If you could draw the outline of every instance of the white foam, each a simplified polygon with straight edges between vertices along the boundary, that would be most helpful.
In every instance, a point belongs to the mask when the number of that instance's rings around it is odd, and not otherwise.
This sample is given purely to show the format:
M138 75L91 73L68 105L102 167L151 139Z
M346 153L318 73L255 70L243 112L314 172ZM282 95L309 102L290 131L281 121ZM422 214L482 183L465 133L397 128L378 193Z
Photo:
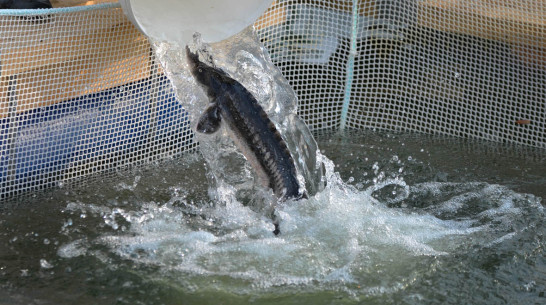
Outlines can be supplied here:
M265 288L286 285L339 285L358 284L371 273L384 272L384 268L401 276L411 276L405 268L394 268L408 264L419 257L433 257L452 254L459 246L471 243L494 244L514 236L509 232L484 240L488 234L472 235L494 229L492 223L477 226L477 219L486 214L490 217L518 213L510 196L519 197L517 193L510 193L503 187L478 183L473 188L466 184L429 183L408 187L408 192L442 194L443 189L461 190L438 205L441 212L448 206L460 207L459 201L464 202L481 194L485 197L502 194L499 204L492 204L491 208L466 219L441 219L429 213L429 209L414 210L389 208L371 196L369 190L361 191L342 182L328 162L327 169L328 185L324 191L309 199L290 203L278 208L277 213L280 221L281 235L274 237L272 220L236 201L233 193L226 189L224 204L177 208L164 204L151 202L143 205L139 211L109 210L130 223L127 233L102 236L97 242L107 245L121 257L142 263L156 265L169 272L179 272L192 276L227 276L235 280L251 281L253 287ZM76 241L60 247L59 256L72 257L85 254L84 242ZM69 209L87 209L109 214L96 206L70 203ZM386 286L365 288L369 290L397 290L395 281ZM187 215L189 208L194 216Z
M86 254L87 251L85 247L84 242L83 240L77 240L70 242L61 246L58 250L57 253L60 257L67 258L71 258L80 256Z

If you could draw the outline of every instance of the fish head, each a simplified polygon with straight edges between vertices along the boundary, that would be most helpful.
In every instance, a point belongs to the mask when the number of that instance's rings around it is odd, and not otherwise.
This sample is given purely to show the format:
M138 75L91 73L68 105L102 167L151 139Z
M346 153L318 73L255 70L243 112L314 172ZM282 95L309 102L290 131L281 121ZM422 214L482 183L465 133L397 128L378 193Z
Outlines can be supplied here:
M209 64L199 59L199 55L200 57L199 51L192 52L189 47L186 47L186 51L187 59L190 71L192 75L200 86L206 91L209 98L215 98L218 93L221 89L222 85L225 81L226 74L221 70L214 67L212 63L212 59L209 54L208 59L211 63Z

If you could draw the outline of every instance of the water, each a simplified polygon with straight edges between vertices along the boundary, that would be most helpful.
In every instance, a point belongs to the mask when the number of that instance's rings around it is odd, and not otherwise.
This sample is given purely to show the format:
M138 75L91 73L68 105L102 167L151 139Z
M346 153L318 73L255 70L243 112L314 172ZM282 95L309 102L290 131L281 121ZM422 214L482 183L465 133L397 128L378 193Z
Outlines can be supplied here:
M251 206L245 206L227 191L223 203L210 200L206 163L198 153L187 153L179 158L137 169L131 169L92 178L77 187L66 186L3 204L0 219L0 304L205 304L210 303L303 304L439 304L542 304L546 300L545 217L540 198L546 198L544 152L421 135L377 132L353 132L344 134L320 134L316 139L324 154L333 160L326 168L327 188L309 200L290 203L278 208L283 234L274 238L272 221Z

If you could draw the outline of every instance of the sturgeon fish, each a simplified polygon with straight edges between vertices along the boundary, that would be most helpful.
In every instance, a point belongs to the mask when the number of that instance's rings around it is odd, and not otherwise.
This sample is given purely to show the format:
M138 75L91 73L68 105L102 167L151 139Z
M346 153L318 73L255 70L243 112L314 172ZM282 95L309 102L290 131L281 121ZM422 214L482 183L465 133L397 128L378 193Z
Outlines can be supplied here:
M285 142L274 124L252 94L240 83L231 77L224 71L199 60L199 54L186 47L187 56L191 73L199 84L205 91L210 101L210 105L199 119L196 129L199 133L210 134L215 133L219 128L221 123L225 124L228 128L230 136L249 162L264 186L272 189L276 197L282 201L293 199L307 198L306 192L297 179L297 173L295 163ZM276 224L275 234L278 234L278 225Z

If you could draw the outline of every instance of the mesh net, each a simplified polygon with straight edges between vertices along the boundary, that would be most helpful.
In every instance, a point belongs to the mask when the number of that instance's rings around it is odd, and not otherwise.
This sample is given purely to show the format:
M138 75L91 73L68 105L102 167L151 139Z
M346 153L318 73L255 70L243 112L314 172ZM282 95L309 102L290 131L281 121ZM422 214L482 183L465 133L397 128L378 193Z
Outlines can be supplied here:
M112 168L167 157L194 146L185 113L176 100L168 81L163 75L151 52L149 41L132 26L119 7L101 6L88 10L78 10L37 15L0 16L1 49L0 109L2 124L0 137L1 165L0 180L1 194L5 197L31 189L41 188Z
M255 25L259 36L298 95L300 114L312 129L372 128L442 134L520 144L546 149L545 117L546 111L546 4L540 0L400 0L336 1L275 1ZM73 0L69 1L52 1L54 7L67 6L67 8L30 12L0 10L0 196L4 197L73 180L83 176L129 165L167 158L196 147L186 114L177 101L145 37L130 24L117 3Z
M546 7L545 1L533 0L524 1L496 0L467 1L444 0L377 0L373 1L277 1L259 22L257 26L274 60L297 91L302 115L313 128L341 127L399 129L431 133L438 133L545 147L545 131Z

